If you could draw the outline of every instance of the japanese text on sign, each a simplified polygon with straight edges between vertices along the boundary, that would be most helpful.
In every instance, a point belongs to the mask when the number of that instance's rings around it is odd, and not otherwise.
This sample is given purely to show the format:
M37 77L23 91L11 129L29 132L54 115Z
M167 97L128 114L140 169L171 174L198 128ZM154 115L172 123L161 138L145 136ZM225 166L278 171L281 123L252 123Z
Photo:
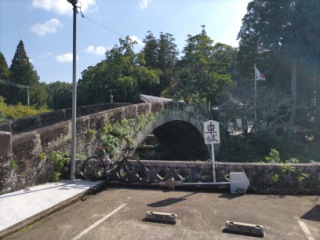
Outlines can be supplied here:
M204 132L205 144L211 144L220 143L220 138L219 123L211 120L204 123Z

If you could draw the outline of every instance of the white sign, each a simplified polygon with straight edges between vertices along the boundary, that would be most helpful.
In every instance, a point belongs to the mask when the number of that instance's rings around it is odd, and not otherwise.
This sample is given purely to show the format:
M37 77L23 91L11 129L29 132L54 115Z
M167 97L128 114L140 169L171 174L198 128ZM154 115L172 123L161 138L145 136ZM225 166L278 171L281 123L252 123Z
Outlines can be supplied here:
M210 120L206 122L204 122L204 134L205 144L216 144L220 143L220 137L219 122L213 121L214 120Z

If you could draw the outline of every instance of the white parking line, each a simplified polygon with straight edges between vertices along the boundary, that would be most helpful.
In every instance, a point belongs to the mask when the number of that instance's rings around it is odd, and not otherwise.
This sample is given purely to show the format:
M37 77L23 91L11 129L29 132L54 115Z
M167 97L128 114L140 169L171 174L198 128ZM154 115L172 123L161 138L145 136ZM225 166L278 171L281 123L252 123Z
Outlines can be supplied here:
M79 234L73 238L71 239L73 240L77 240L84 236L86 234L90 231L96 227L101 223L117 212L125 206L126 206L126 203L124 203L114 210L107 215L102 218L90 226Z
M315 239L312 235L305 223L301 221L298 221L299 224L306 236L308 240L315 240Z

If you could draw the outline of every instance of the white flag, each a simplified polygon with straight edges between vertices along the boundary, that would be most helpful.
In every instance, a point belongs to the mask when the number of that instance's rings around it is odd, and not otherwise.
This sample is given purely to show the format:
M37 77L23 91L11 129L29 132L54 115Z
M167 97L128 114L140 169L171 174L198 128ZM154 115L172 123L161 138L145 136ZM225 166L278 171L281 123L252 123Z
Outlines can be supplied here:
M254 67L255 71L255 80L263 80L264 81L265 80L265 76L257 69L259 68Z

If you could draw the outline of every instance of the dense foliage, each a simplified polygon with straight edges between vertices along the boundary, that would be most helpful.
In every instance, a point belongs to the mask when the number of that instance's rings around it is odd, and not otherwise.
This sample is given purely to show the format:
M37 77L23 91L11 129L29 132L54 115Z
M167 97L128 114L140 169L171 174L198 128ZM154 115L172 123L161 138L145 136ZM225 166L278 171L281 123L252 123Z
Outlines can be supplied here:
M135 42L128 37L119 40L119 44L106 51L105 58L94 66L89 66L83 71L78 83L78 105L84 105L109 102L112 94L114 102L135 102L140 94L168 97L201 107L209 113L213 109L209 106L219 106L212 115L226 126L231 124L235 131L226 137L219 157L223 160L244 160L259 159L269 153L271 148L276 148L287 158L285 151L290 151L302 156L297 156L303 161L314 157L318 152L311 150L319 145L320 107L320 4L319 0L252 0L247 7L247 12L243 19L241 28L238 35L239 47L235 48L222 43L215 43L207 34L204 25L199 34L187 36L186 43L180 54L172 34L160 32L159 37L148 31L143 41L145 45L140 52L134 51ZM28 58L22 41L20 41L10 67L0 52L0 94L7 104L26 104L27 94L26 88L12 87L1 83L8 81L23 86L30 86L30 104L36 108L47 106L54 109L71 107L72 88L70 83L57 82L48 84L39 83L39 78ZM254 81L254 69L255 64L266 77L266 81ZM2 110L9 107L2 102L0 113L10 118L16 117Z
M296 125L312 128L314 124L320 125L320 73L319 69L320 63L319 27L320 13L320 2L316 0L307 1L301 0L255 0L250 2L247 8L247 13L243 19L243 23L238 36L239 40L238 67L239 74L242 84L246 85L248 81L252 81L254 72L253 65L256 64L263 69L267 79L266 83L259 83L259 85L266 85L270 87L277 85L280 87L282 92L290 97L290 112L287 121L287 127L293 129ZM316 106L312 103L317 102ZM304 111L308 108L308 112Z
M47 99L47 106L51 109L61 109L70 108L72 104L72 85L71 83L61 82L57 81L57 82L50 83L46 85Z
M170 97L176 99L183 100L189 103L203 103L207 102L216 103L227 100L229 96L229 89L233 84L232 78L235 77L234 69L236 56L236 49L220 43L213 45L213 41L206 33L204 25L202 32L194 36L188 35L187 44L183 51L183 55L179 60L177 47L171 34L160 33L159 40L149 31L144 41L145 45L141 52L136 53L132 50L135 43L128 38L119 40L120 44L115 46L106 52L106 58L95 66L90 66L82 73L82 77L79 81L79 93L82 97L78 100L80 105L110 101L108 91L113 91L114 101L121 102L131 102L136 100L139 94Z

